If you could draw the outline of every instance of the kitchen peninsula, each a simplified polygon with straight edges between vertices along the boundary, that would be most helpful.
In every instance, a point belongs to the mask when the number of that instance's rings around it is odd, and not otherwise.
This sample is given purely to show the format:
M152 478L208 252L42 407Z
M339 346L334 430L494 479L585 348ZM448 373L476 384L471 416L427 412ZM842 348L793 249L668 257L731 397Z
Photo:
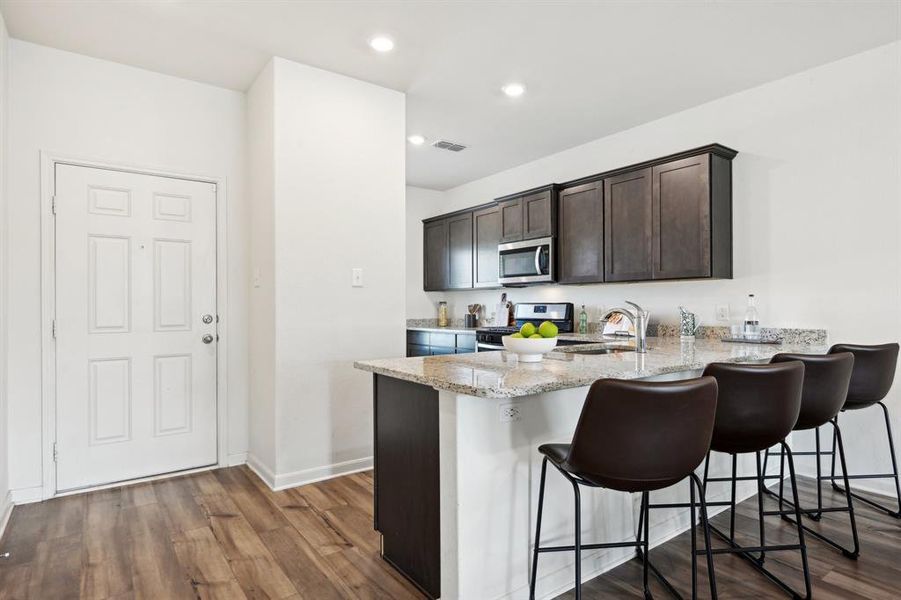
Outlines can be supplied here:
M650 337L646 354L631 351L628 342L595 336L592 344L562 347L539 363L519 363L515 355L499 352L360 361L354 367L374 373L375 528L383 535L382 556L431 597L471 599L527 598L530 550L534 530L537 490L541 460L536 448L542 443L570 441L589 385L599 378L666 380L696 376L708 363L765 361L779 352L824 353L827 348L824 330L780 330L781 344L724 343L717 336L682 342L678 336ZM638 497L599 488L583 496L583 539L626 540L634 537ZM573 523L571 490L564 479L549 476L542 533L544 543L571 544ZM572 555L563 552L544 557L537 584L537 598L550 598L572 587ZM584 552L581 566L584 581L634 556L628 548ZM689 527L687 510L655 510L653 530L659 542ZM680 485L660 493L662 501L685 500L688 487ZM712 458L711 473L725 468L725 457ZM710 489L709 500L724 498L726 490ZM743 497L755 492L747 481L739 490Z

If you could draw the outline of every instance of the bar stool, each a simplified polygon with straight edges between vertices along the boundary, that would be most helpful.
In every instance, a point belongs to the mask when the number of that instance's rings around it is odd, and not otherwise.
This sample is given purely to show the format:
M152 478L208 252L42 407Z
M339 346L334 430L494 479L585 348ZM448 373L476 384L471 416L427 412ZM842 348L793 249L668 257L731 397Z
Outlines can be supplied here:
M793 597L802 598L798 593L764 566L765 552L782 551L800 551L804 576L805 598L811 598L811 586L804 532L801 520L793 457L785 439L797 421L800 410L804 365L797 361L773 364L740 364L712 363L705 370L703 375L716 377L719 391L716 418L710 450L732 455L732 477L708 478L709 454L704 469L704 493L709 482L731 482L731 502L714 502L707 505L731 505L729 536L711 524L709 529L730 546L712 550L712 554L735 553L745 559L757 570ZM767 545L765 539L764 515L762 498L763 478L759 453L776 444L781 444L787 457L792 487L799 542L795 544ZM758 487L758 509L760 545L754 547L740 546L735 542L736 482L742 480L756 480ZM737 454L755 453L757 476L737 476Z
M837 421L837 416L845 402L854 364L854 355L848 352L823 355L814 355L783 353L773 357L771 363L798 361L805 365L800 415L792 431L816 430L816 452L794 452L795 456L815 456L817 460L817 509L800 509L801 514L818 521L824 512L848 512L854 548L848 549L817 531L804 526L806 532L838 549L847 557L855 559L859 556L859 542L851 493L847 491L848 481L844 481L846 488L846 506L823 507L822 500L819 428L827 423L832 425L837 445L832 451L838 453L844 473L846 462L841 433ZM784 459L780 457L780 474L778 498L780 511L764 511L763 515L780 515L788 521L794 523L789 516L795 512L782 510L783 503L793 504L784 498L783 485ZM768 458L771 454L767 449L764 460L763 472L765 475ZM774 492L764 487L766 493L775 496Z
M882 401L891 389L895 374L899 351L899 344L891 343L881 345L870 345L838 344L829 349L830 354L848 352L854 354L854 365L846 400L841 411L860 410L876 405L880 406L883 413L893 470L892 474L867 474L847 475L844 463L842 465L844 475L846 490L850 490L847 479L875 479L890 478L894 479L899 510L895 510L850 491L853 497L878 509L896 518L901 518L901 489L888 409ZM833 438L833 448L830 480L834 489L840 492L846 492L836 483L835 465L835 445L838 434L836 428Z
M713 428L717 399L717 383L711 376L689 380L660 383L626 381L606 379L597 381L591 386L570 444L544 444L537 449L543 454L530 590L530 598L534 600L539 553L568 551L575 553L575 598L581 599L581 551L590 549L634 547L642 559L645 597L652 597L648 585L648 569L652 569L674 595L681 597L649 562L648 492L671 486L688 477L690 481L692 529L692 598L696 598L696 575L695 486L700 494L700 512L707 549L711 548L701 481L694 472L707 454ZM635 542L581 544L580 486L609 489L642 494L639 531ZM575 502L575 541L573 546L539 547L546 473L549 461L573 487ZM712 597L716 598L712 556L707 552L707 559Z

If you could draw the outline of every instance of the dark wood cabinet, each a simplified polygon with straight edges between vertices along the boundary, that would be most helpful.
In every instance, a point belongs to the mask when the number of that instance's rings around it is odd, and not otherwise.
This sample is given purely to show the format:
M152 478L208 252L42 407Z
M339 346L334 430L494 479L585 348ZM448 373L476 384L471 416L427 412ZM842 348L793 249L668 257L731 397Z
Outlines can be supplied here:
M473 287L473 216L470 211L447 219L448 243L448 259L449 263L447 289L464 289Z
M653 168L653 207L654 219L653 242L653 279L663 279L714 277L731 277L731 169L724 169L717 156L706 154L670 162ZM719 185L715 191L711 184L711 174ZM717 259L717 270L714 272L714 254ZM713 219L715 212L718 217L715 224Z
M602 282L604 278L604 247L603 186L601 180L563 189L559 192L558 205L558 220L559 234L557 246L558 283L587 283Z
M501 236L500 241L502 243L522 240L522 227L523 223L522 214L522 198L516 198L499 202L499 206L501 215Z
M499 198L492 204L424 220L424 290L429 291L498 287L497 244L552 236L556 236L557 283L588 283L700 278L732 278L732 194L731 163L737 152L721 145L713 144L560 184L554 184Z
M495 205L473 212L473 288L486 288L498 286L498 245L501 239L501 210L499 206Z
M605 270L605 280L609 282L647 280L652 278L652 238L653 222L652 199L652 168L645 168L604 179L604 227L605 249L604 256Z
M423 235L423 243L424 291L437 291L447 289L449 279L448 274L449 265L448 248L447 221L443 219L424 222Z
M556 235L556 186L546 186L546 187L512 196L497 199L501 212L501 243L519 241Z

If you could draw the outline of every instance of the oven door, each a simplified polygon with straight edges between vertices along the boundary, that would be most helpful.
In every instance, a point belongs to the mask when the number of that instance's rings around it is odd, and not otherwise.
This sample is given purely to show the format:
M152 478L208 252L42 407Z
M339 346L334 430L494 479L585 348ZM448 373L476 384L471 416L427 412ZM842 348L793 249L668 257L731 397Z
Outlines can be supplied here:
M499 265L499 283L507 285L537 283L554 281L553 265L553 238L550 237L503 244L498 245Z

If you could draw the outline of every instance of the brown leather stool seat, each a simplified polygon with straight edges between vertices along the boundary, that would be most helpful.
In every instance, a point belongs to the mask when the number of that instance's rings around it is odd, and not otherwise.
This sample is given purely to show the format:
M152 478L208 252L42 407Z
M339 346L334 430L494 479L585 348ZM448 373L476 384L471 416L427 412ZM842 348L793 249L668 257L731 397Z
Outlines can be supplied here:
M888 395L894 381L899 352L899 343L889 343L878 345L838 344L829 349L829 354L849 352L854 355L854 364L847 396L841 411L859 410L878 405L882 410L893 473L859 474L847 474L843 464L843 469L846 479L883 479L890 478L894 480L898 508L894 509L852 492L853 497L896 518L901 518L901 486L888 409L882 400ZM833 441L831 480L833 488L841 492L850 489L846 481L844 489L836 483L836 470L835 447L839 433L835 429Z
M756 569L794 598L811 598L811 586L804 532L798 507L798 496L793 459L785 440L797 422L801 407L802 389L805 367L800 361L769 364L712 363L705 370L703 375L715 377L719 387L718 406L710 450L732 455L732 476L714 478L708 477L709 457L705 466L704 481L705 493L710 482L731 482L731 501L707 503L711 505L727 505L731 507L729 535L710 524L710 530L727 543L729 547L716 552L733 552L746 559ZM759 453L778 443L786 453L792 486L798 537L798 544L766 545L763 504L764 477ZM735 540L736 484L740 480L757 480L760 546L752 547L738 545ZM764 566L765 554L774 551L800 551L806 593L804 597ZM737 476L737 454L755 453L757 471L756 476Z
M543 456L538 505L530 596L534 598L539 554L545 552L575 551L575 598L581 598L581 549L635 547L644 562L645 594L650 594L648 587L648 569L652 570L671 591L676 591L647 558L648 540L648 492L668 487L690 477L692 524L692 593L696 591L696 556L706 552L712 593L716 597L712 558L701 482L694 472L707 455L713 430L717 399L717 383L712 377L661 383L601 379L591 386L570 444L553 443L540 446L539 451ZM580 486L601 487L620 491L643 493L637 541L581 545ZM539 547L546 472L548 462L573 485L575 500L575 546ZM701 495L701 520L707 542L706 550L697 552L695 534L695 488Z
M846 464L843 444L836 417L844 404L848 391L854 365L854 355L848 352L821 355L782 353L772 357L771 363L802 362L805 367L801 406L793 431L815 430L816 451L810 452L794 452L794 456L816 456L817 484L817 509L800 509L802 515L819 520L824 512L848 512L853 544L851 549L846 548L818 531L804 526L806 532L838 549L847 557L856 559L859 554L859 540L851 495L846 493L846 507L823 507L821 484L822 479L820 458L821 454L819 428L828 423L833 426L837 438L837 448L832 449L840 454L842 466ZM784 452L780 452L779 511L765 511L765 515L778 514L789 521L794 522L789 516L794 511L782 511L783 504L793 504L783 497ZM763 471L765 474L767 461L771 453L766 451ZM776 496L773 492L764 488L765 493Z

